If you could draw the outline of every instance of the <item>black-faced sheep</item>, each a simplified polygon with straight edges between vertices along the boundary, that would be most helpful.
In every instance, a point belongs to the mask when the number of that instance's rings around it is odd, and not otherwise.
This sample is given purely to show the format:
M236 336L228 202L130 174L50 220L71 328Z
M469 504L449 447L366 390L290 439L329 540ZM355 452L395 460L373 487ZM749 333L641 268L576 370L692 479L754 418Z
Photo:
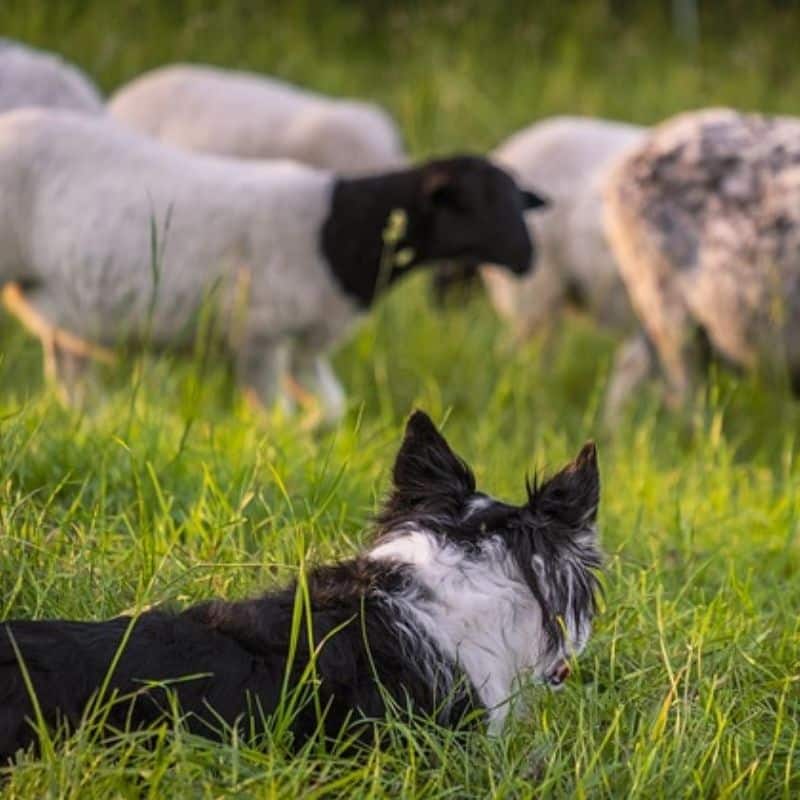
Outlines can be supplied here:
M326 359L326 352L343 337L359 315L367 310L379 292L418 265L445 258L490 261L524 273L531 266L532 244L522 213L539 199L519 189L511 177L482 158L465 156L429 162L418 167L366 177L346 178L291 162L226 159L185 152L87 115L25 109L3 115L0 124L0 273L7 305L42 338L48 361L60 378L67 378L100 348L145 341L155 346L174 347L192 342L200 309L211 302L237 363L241 382L262 404L292 403L284 388L290 377L320 399L324 416L334 420L344 412L344 395ZM386 234L390 218L394 232L388 258Z

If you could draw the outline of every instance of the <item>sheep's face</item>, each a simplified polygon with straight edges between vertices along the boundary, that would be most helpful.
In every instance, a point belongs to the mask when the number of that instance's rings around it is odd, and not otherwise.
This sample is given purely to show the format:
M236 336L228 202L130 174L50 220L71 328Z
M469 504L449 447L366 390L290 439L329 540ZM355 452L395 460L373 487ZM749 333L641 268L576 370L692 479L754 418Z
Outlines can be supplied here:
M424 167L422 179L423 207L428 220L427 259L454 259L473 262L487 262L506 267L516 274L524 274L533 268L535 251L524 217L526 211L547 206L546 201L534 192L520 188L506 172L480 157L462 156L431 162Z

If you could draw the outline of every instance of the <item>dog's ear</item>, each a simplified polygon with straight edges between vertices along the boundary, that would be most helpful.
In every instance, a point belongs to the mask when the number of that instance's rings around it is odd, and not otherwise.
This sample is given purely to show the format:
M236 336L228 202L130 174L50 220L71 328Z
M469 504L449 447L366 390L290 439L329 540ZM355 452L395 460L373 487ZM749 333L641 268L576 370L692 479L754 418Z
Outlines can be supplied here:
M465 462L455 454L429 417L424 412L417 410L412 414L407 423L403 441L393 466L393 492L387 504L387 511L408 513L416 510L432 510L440 504L444 510L460 503L475 491L475 482L473 474Z
M594 442L587 442L573 461L541 486L531 492L530 503L534 511L550 518L571 531L577 532L592 526L596 520L600 489L600 482L596 448Z
M520 189L522 200L523 210L530 210L539 209L543 210L549 208L553 203L546 197L530 189Z

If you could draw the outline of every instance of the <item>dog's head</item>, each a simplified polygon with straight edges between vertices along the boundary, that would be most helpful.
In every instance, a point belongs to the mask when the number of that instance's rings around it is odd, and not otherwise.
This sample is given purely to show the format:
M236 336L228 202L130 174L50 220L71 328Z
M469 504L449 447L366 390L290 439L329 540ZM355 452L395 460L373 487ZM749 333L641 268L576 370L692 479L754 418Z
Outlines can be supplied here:
M429 235L425 255L428 260L454 259L471 263L490 263L506 267L516 274L525 274L533 267L535 260L534 244L525 223L524 211L547 207L547 201L535 192L519 187L510 175L484 158L472 156L458 156L429 162L422 167L422 209L427 219Z
M454 453L427 415L417 410L410 419L393 470L393 488L379 516L380 538L372 553L412 564L434 599L441 593L442 607L449 607L468 640L473 636L476 649L509 650L497 656L517 674L525 672L556 687L569 675L569 658L580 653L589 638L599 588L597 572L602 563L595 529L599 494L599 475L594 444L585 445L575 460L547 481L527 483L527 501L517 506L498 501L477 490L473 473L465 462ZM477 667L473 670L482 681L480 670L490 671L496 667ZM477 641L483 628L484 642ZM462 635L449 630L448 637Z

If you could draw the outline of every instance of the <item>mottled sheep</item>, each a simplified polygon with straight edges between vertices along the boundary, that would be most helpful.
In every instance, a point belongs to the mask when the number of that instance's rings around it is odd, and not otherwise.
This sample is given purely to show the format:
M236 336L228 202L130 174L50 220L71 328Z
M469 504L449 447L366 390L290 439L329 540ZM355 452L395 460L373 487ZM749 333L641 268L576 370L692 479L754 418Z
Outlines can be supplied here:
M609 238L636 314L654 350L671 406L684 405L709 354L743 369L767 365L787 371L795 389L800 391L800 119L743 113L727 109L712 109L682 114L661 124L615 168L606 186L606 221ZM644 374L632 376L621 372L612 381L607 409L612 419Z

